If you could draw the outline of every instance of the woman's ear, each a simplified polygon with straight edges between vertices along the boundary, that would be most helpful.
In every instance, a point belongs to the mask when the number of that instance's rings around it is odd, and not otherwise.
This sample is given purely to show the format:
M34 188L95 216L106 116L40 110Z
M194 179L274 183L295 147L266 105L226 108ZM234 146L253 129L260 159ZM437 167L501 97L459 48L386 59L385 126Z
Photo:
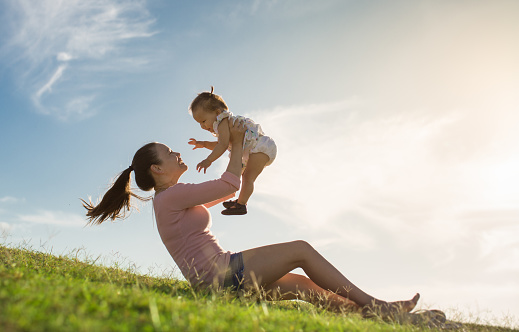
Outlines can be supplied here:
M151 172L157 174L161 174L162 172L162 170L160 166L155 164L152 164L150 167Z

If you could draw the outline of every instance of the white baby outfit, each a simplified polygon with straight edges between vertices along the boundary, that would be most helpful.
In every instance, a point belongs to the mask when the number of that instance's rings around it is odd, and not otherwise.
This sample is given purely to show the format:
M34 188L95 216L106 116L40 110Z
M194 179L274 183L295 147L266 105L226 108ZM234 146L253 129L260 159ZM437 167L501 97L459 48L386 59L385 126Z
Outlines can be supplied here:
M218 138L218 127L222 120L226 118L233 122L237 120L242 120L244 123L247 129L245 133L243 148L243 156L242 161L245 168L250 154L261 152L265 154L270 158L266 165L267 166L273 163L277 153L277 148L273 139L268 136L266 136L262 130L261 126L250 119L239 115L234 115L228 111L224 111L218 115L216 120L213 124L214 135ZM228 150L231 151L231 144L229 144Z

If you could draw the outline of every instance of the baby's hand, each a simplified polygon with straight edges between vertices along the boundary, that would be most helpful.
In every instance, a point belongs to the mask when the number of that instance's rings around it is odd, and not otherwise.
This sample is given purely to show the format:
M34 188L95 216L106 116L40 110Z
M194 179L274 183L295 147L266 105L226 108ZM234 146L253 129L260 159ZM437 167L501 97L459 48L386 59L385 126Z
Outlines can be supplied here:
M203 141L197 141L196 139L192 138L190 138L190 142L189 140L188 144L193 145L194 145L193 150L198 148L202 148L204 147L203 145Z
M204 160L198 164L196 168L198 171L199 173L202 169L204 170L204 174L206 173L206 169L213 163L210 160L206 159Z

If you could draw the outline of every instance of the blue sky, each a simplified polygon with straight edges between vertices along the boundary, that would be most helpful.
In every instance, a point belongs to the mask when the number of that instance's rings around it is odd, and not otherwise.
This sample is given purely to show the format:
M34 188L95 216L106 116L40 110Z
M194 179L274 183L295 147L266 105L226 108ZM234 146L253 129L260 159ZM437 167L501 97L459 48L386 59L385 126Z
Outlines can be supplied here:
M196 94L214 85L234 113L250 116L278 143L278 159L260 175L246 216L235 218L220 216L220 207L213 207L213 230L224 248L235 251L272 243L300 239L309 241L354 282L375 296L391 300L422 293L421 305L477 315L492 322L508 315L519 316L519 173L519 112L519 21L519 3L515 1L244 1L195 2L167 1L53 1L3 0L0 4L0 130L2 165L0 175L0 228L4 244L28 243L34 248L62 254L81 248L84 255L133 263L145 273L149 268L174 269L174 265L158 237L150 204L138 204L140 210L124 221L87 228L79 198L99 198L115 175L128 166L135 151L146 142L160 141L179 151L190 168L182 181L199 182L217 177L225 168L226 156L213 164L206 175L196 173L195 166L208 152L190 149L188 138L213 139L194 122L186 110Z

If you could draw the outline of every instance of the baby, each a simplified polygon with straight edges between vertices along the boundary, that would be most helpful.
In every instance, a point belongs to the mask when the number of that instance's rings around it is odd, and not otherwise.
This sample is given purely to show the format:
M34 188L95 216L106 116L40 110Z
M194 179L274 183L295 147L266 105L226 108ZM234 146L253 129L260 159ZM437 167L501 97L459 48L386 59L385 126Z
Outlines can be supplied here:
M222 204L227 208L221 212L225 215L243 215L247 213L246 205L254 190L254 182L263 169L274 161L277 152L277 148L273 139L264 135L260 125L248 118L242 116L234 115L229 111L227 106L222 97L213 93L214 88L211 86L211 92L201 92L192 102L189 109L195 121L199 123L202 129L209 131L218 138L218 141L201 141L191 138L188 144L194 145L193 149L202 148L206 148L212 151L207 158L197 165L198 172L203 169L205 174L207 168L225 152L231 148L229 144L230 139L229 126L229 121L234 122L237 118L243 121L247 129L245 135L243 149L243 166L241 191L237 200L227 201Z

